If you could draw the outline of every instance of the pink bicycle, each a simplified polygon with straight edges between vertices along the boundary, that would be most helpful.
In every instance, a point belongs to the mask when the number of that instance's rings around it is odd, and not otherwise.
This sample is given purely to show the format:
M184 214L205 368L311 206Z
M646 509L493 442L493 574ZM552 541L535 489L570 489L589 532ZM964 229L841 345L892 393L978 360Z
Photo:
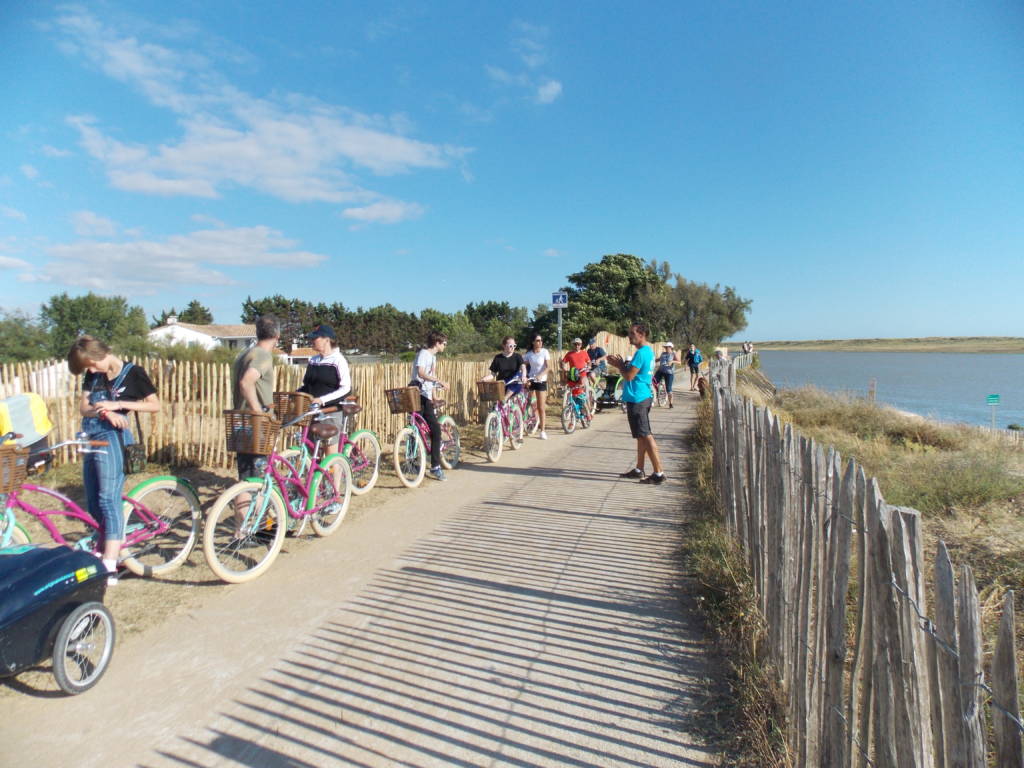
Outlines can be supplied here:
M396 435L393 450L393 459L395 471L403 485L410 488L418 487L423 480L430 454L431 440L429 426L419 411L419 390L413 387L385 391L391 413L408 413L408 422ZM441 465L446 471L455 468L461 459L461 446L458 426L450 415L438 415L441 428ZM435 413L444 409L445 400L433 399Z
M125 538L122 545L120 561L129 571L140 576L161 576L173 571L186 561L196 542L199 530L200 505L196 492L186 480L171 476L158 476L140 483L124 495ZM0 523L0 546L29 543L29 534L17 521L17 513L21 512L38 522L55 543L97 554L103 549L102 525L72 500L56 490L23 482L28 472L46 465L45 454L51 454L59 448L74 445L83 453L108 444L103 441L91 441L82 433L74 439L63 442L31 456L10 446L0 446L0 463L3 467L5 498ZM0 444L21 437L12 432L0 437ZM41 507L25 498L26 494L42 497Z
M208 513L203 531L203 551L210 569L224 582L241 583L256 578L269 568L279 554L291 524L303 525L308 518L316 535L324 537L336 531L347 513L352 493L352 475L348 460L340 452L322 456L322 447L338 433L338 426L322 418L337 409L312 406L309 411L277 426L269 455L257 463L263 475L237 482L221 494ZM309 458L304 467L291 463L297 456L277 452L276 445L282 430L307 419L302 431L300 442Z

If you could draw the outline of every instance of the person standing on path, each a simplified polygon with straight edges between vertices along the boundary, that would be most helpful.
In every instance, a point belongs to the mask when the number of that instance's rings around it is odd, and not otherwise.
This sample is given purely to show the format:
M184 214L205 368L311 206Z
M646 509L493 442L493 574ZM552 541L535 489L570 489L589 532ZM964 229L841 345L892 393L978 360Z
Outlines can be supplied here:
M697 387L697 381L699 377L699 366L703 359L700 350L696 348L691 342L685 356L684 360L688 367L690 372L690 391L695 391Z
M533 398L533 404L538 415L539 438L543 440L548 439L545 429L546 420L547 377L550 364L550 353L543 345L543 338L539 335L535 335L532 340L532 349L525 354L524 359L528 367L528 376L531 380L529 386L528 395Z
M351 391L352 385L349 364L339 348L336 334L331 326L324 324L318 324L309 335L312 347L316 353L308 362L302 384L297 391L311 395L314 403L323 408L339 406ZM344 416L340 410L329 415L327 419L335 424L340 430L344 425ZM339 441L337 436L327 441L327 452L335 451Z
M632 436L637 441L637 453L636 466L627 472L621 473L619 477L639 479L641 483L658 484L664 482L665 477L657 445L650 427L649 417L653 396L651 384L654 359L653 347L647 341L648 331L647 326L641 323L634 323L629 330L629 340L637 349L628 364L620 355L609 355L608 362L619 370L625 382L623 389L622 401L626 403L628 420ZM650 458L653 474L645 477L646 458Z
M270 413L273 406L274 380L273 365L273 352L280 338L280 324L274 315L263 315L256 320L257 343L239 354L232 367L232 382L233 406L235 410L247 409L255 413ZM239 481L258 475L254 464L262 455L239 452L236 456ZM236 502L243 507L248 503L248 498L238 497Z
M655 381L660 381L666 389L668 404L668 408L673 408L673 399L674 367L679 361L677 354L675 353L673 341L665 342L663 351L658 358L658 367L654 375Z
M442 430L433 405L434 389L443 389L447 386L437 376L436 355L446 347L447 335L437 330L432 330L428 333L424 347L420 349L413 363L412 370L411 386L417 386L420 390L420 411L429 428L431 441L430 449L431 459L430 475L436 480L443 481L447 479L441 464L441 452Z

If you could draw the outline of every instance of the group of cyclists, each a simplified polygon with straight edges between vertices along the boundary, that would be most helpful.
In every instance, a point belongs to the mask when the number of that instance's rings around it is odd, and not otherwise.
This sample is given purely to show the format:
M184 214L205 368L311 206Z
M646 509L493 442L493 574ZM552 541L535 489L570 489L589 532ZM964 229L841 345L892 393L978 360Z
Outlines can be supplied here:
M103 448L87 452L82 463L83 483L89 513L102 522L105 542L100 554L111 584L116 583L118 556L125 534L121 495L125 484L125 447L135 442L130 417L161 410L157 390L144 369L114 355L106 342L85 334L75 341L66 357L71 373L84 376L79 409L83 431L90 440L105 443ZM616 367L630 394L625 397L633 437L638 440L638 467L624 476L644 478L643 457L650 456L657 476L661 469L657 454L646 418L636 416L638 402L649 410L652 379L667 388L670 408L675 367L681 362L672 342L666 342L656 360L646 342L646 328L634 324L629 335L638 351L629 360L609 354L592 337L585 347L582 338L573 338L570 349L556 364L570 385L607 375L610 365ZM535 410L540 439L547 440L545 400L555 365L541 335L535 333L525 354L518 353L515 337L505 336L482 381L504 381L506 396L526 391L528 407ZM256 343L238 356L232 368L233 408L268 414L274 407L273 355L281 334L280 322L270 315L256 319ZM338 348L337 336L331 326L320 324L309 334L315 354L309 361L299 391L308 394L313 404L327 410L346 402L353 388L349 365ZM430 475L438 480L446 479L441 458L441 428L434 405L435 394L447 386L438 375L437 356L446 348L447 335L432 329L411 365L410 385L419 388L420 412L430 429ZM240 481L253 476L261 454L237 453L237 470ZM692 389L701 357L692 344L684 359L691 372ZM340 411L325 418L343 419ZM633 334L639 330L641 344Z

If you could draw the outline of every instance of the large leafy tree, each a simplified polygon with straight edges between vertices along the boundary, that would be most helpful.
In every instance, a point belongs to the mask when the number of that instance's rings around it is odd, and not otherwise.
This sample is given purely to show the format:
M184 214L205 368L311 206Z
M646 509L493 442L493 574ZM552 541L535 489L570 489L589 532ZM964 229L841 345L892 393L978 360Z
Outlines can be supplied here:
M499 348L502 337L511 335L520 340L529 332L530 324L528 308L512 306L508 301L485 301L477 304L471 302L467 304L464 313L476 330L480 338L480 348L476 351L481 351Z
M653 338L670 338L689 344L712 346L719 344L721 340L746 328L747 323L746 316L753 301L739 297L733 287L710 286L704 283L691 282L676 274L674 283L651 286L645 291L640 301L641 317L651 326Z
M197 300L192 300L180 314L174 307L167 310L162 311L159 316L153 316L150 327L154 328L162 326L166 324L169 317L176 315L178 322L204 325L213 323L213 316L211 311Z
M145 312L138 306L129 306L126 298L118 296L102 297L91 292L82 296L72 297L65 293L51 297L41 308L40 317L43 327L49 334L49 350L54 357L65 357L74 339L83 334L89 334L102 340L116 348L135 348L146 336L148 329Z
M43 326L27 314L20 311L0 311L0 363L21 362L46 359L51 356L49 336Z
M255 300L248 296L243 304L241 318L242 323L254 323L259 316L272 313L281 323L281 346L288 351L293 344L301 344L308 333L316 323L316 308L312 303L296 299L289 299L279 294L274 296Z

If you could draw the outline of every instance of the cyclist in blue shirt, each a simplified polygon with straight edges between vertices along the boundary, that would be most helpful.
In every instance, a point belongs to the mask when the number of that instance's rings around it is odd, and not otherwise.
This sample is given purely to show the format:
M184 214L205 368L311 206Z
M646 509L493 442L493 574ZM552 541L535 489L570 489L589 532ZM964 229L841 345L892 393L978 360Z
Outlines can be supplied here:
M657 484L664 482L665 477L657 445L650 427L649 416L653 395L651 384L654 359L654 349L647 341L648 329L643 323L634 323L629 330L629 340L638 349L628 363L619 355L608 355L608 362L620 370L624 382L622 401L626 403L627 416L632 436L637 442L637 454L636 467L620 474L621 478L638 478L642 483ZM650 476L645 476L644 466L649 456L653 472Z

